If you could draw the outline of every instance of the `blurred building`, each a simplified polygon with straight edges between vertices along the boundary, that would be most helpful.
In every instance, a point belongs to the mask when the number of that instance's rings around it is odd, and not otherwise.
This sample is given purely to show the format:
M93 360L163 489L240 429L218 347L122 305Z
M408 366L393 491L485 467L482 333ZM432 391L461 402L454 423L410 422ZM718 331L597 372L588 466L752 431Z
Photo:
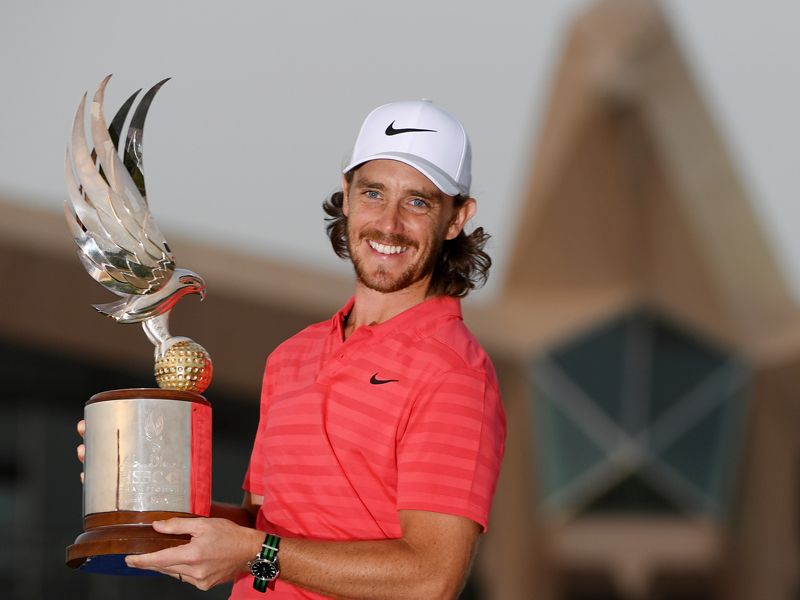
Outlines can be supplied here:
M655 1L607 0L598 2L573 23L552 88L550 102L536 150L502 298L483 315L484 333L500 366L512 429L493 530L482 554L482 572L497 598L781 599L797 597L797 450L793 382L800 351L798 311L679 48Z
M506 281L496 302L467 310L467 320L495 359L507 408L510 435L491 525L465 596L509 600L691 599L776 600L798 597L798 450L795 399L800 357L800 317L687 66L656 3L646 0L601 0L577 19L567 39L529 175ZM161 578L131 580L73 573L63 565L64 549L82 530L74 426L89 395L108 389L151 385L151 346L137 327L122 327L95 314L88 305L103 301L103 292L82 270L61 215L24 208L25 198L4 198L0 204L0 347L4 388L0 443L0 582L11 598L138 598L148 593L178 598L200 596L196 590ZM189 298L174 312L172 330L200 341L215 357L215 381L207 393L215 408L214 496L236 503L256 423L258 390L265 356L284 338L339 309L350 293L350 281L190 240L169 239L179 262L202 273L211 291L204 304ZM227 590L214 590L209 597L226 597Z

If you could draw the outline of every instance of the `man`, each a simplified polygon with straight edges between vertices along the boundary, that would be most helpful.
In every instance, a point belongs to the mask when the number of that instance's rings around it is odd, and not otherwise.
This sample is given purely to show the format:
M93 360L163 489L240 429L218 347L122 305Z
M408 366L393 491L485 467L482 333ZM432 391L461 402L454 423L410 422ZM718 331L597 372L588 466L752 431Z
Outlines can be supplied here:
M480 533L485 530L504 447L505 419L493 366L462 322L459 298L484 281L491 261L482 249L487 237L480 228L468 235L462 230L477 208L469 194L471 149L463 126L447 112L424 100L381 105L365 119L343 178L343 189L323 205L329 216L328 232L337 255L351 259L357 276L354 297L331 320L311 326L282 344L268 359L263 384L260 422L244 487L245 495L242 507L214 505L210 519L173 519L153 524L157 531L192 535L191 543L151 554L127 557L129 566L159 571L204 589L234 579L232 598L263 598L263 592L276 598L454 598L463 586Z

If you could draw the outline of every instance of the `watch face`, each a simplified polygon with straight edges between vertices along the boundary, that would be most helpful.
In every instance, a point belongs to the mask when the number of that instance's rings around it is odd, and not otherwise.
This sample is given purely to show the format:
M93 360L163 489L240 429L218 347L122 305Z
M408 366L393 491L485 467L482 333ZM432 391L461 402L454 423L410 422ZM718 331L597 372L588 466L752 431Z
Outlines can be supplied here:
M271 581L277 577L279 572L277 565L265 559L258 559L253 562L250 568L251 574L256 578Z

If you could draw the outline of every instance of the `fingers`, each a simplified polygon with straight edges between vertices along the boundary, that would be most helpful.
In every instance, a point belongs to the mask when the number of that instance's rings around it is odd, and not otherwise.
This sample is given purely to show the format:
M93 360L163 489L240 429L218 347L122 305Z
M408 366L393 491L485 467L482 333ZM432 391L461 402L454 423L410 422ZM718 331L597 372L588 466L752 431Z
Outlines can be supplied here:
M126 556L126 562L129 566L160 571L174 576L176 566L187 567L191 562L191 557L194 550L189 544L185 544L146 554L132 555ZM206 519L196 518L173 518L168 520L154 521L151 525L156 532L168 534L188 534L194 537L202 528L202 522Z
M134 555L129 555L125 557L126 564L130 567L157 571L168 575L175 576L177 567L188 567L185 563L185 546L177 546L151 553Z
M185 565L171 565L168 567L147 566L150 560L151 554L145 554L143 555L127 555L125 559L127 566L139 569L144 569L165 575L173 578L182 583L188 583L195 586L197 581L182 572L188 567ZM181 572L175 570L179 567L181 568Z
M199 585L198 580L185 573L171 573L170 575L176 578L179 582L183 583L187 583L196 587L199 589L203 589Z
M154 569L154 571L159 572L163 574L173 578L177 580L181 583L186 583L197 587L197 580L196 580L188 575L181 572L176 572L172 570L168 571L164 570L160 570Z
M151 523L153 529L161 533L176 535L188 535L192 538L188 543L147 554L125 556L126 564L131 567L156 571L171 576L205 591L216 585L232 579L241 572L244 564L255 554L256 543L250 548L248 543L243 543L242 539L249 539L249 532L256 536L258 545L263 539L263 533L241 527L226 519L198 517L194 518L175 518ZM247 548L246 557L242 556L243 548Z
M76 450L78 459L81 463L85 463L85 445L83 444L78 445ZM78 433L82 438L85 437L85 420L81 419L77 424L76 428ZM80 480L83 485L84 482L84 472L80 472Z
M198 518L175 518L158 521L154 521L151 525L158 533L173 534L180 534L197 535L202 529L204 519Z

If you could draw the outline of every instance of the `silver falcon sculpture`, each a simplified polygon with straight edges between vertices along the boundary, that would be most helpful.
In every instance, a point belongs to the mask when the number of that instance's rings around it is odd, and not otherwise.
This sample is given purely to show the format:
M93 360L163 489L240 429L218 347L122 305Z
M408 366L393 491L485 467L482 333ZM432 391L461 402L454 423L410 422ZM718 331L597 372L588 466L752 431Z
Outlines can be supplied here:
M103 112L104 93L110 74L99 85L90 106L91 150L85 135L85 93L77 109L65 160L65 177L69 195L65 203L65 215L72 234L79 248L78 255L87 272L97 281L122 298L113 302L93 305L95 309L121 323L141 323L148 338L155 346L156 376L160 387L201 392L211 381L211 359L203 348L188 338L169 334L168 321L170 311L182 297L191 294L205 295L205 283L197 273L177 267L168 244L149 210L144 179L142 145L144 123L153 98L168 78L156 84L143 95L125 128L127 118L141 89L130 96L107 126Z

